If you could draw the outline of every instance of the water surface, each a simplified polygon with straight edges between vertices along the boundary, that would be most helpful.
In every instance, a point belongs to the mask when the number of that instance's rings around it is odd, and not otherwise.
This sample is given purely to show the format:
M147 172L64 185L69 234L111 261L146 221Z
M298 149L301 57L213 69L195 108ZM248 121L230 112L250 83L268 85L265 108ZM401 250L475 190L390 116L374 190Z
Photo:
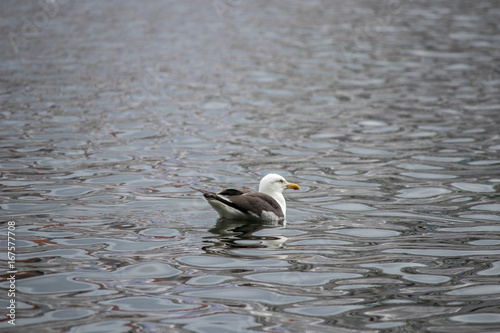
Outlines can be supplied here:
M16 245L16 327L0 321L1 331L78 332L489 332L499 331L500 211L498 188L500 181L500 75L499 5L494 1L207 1L61 1L45 6L30 2L2 1L1 40L0 186L2 278L0 304L5 310L9 303L7 221L15 221ZM273 171L300 185L302 191L284 192L288 202L287 224L266 225L217 220L217 215L192 187L216 190L228 186L256 188L261 177Z

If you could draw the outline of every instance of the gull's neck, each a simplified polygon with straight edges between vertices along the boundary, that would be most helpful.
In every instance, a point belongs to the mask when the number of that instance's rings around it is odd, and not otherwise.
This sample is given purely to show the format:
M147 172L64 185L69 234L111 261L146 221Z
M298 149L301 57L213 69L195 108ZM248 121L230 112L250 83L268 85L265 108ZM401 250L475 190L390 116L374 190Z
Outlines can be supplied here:
M259 189L259 192L267 194L274 198L280 206L282 210L284 216L286 216L286 202L284 197L282 193L280 192L276 192L266 191L266 189Z

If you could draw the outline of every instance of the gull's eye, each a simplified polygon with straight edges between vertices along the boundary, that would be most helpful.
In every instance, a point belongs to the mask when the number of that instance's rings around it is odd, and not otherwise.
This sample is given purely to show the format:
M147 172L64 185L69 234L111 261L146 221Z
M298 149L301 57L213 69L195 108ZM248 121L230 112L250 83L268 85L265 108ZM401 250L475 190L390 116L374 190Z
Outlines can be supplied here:
M280 179L279 182L282 183L285 181L282 179Z

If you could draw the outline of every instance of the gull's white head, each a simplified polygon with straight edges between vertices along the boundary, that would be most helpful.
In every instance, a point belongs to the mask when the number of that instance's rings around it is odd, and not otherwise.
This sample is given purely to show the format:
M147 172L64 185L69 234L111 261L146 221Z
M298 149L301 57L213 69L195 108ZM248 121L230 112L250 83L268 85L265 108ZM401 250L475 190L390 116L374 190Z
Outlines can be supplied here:
M274 197L276 194L280 194L286 189L291 189L298 190L301 188L297 184L291 183L285 180L285 178L277 174L269 174L261 179L259 187L259 192L268 194Z

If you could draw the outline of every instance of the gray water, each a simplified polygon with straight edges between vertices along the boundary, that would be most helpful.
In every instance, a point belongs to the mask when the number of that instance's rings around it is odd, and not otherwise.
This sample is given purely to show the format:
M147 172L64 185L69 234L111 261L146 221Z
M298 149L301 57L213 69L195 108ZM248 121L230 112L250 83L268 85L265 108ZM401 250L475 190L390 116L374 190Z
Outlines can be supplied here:
M497 1L313 1L195 0L182 1L63 1L1 1L0 98L0 192L2 278L0 304L3 311L15 299L15 328L6 319L0 323L2 332L380 332L500 332L500 131L500 7ZM217 214L191 186L215 191L226 186L256 189L261 176L273 171L300 185L302 190L284 192L288 202L287 225L261 225L217 220ZM15 261L8 258L8 231L15 232ZM15 297L9 296L9 270L15 270Z

